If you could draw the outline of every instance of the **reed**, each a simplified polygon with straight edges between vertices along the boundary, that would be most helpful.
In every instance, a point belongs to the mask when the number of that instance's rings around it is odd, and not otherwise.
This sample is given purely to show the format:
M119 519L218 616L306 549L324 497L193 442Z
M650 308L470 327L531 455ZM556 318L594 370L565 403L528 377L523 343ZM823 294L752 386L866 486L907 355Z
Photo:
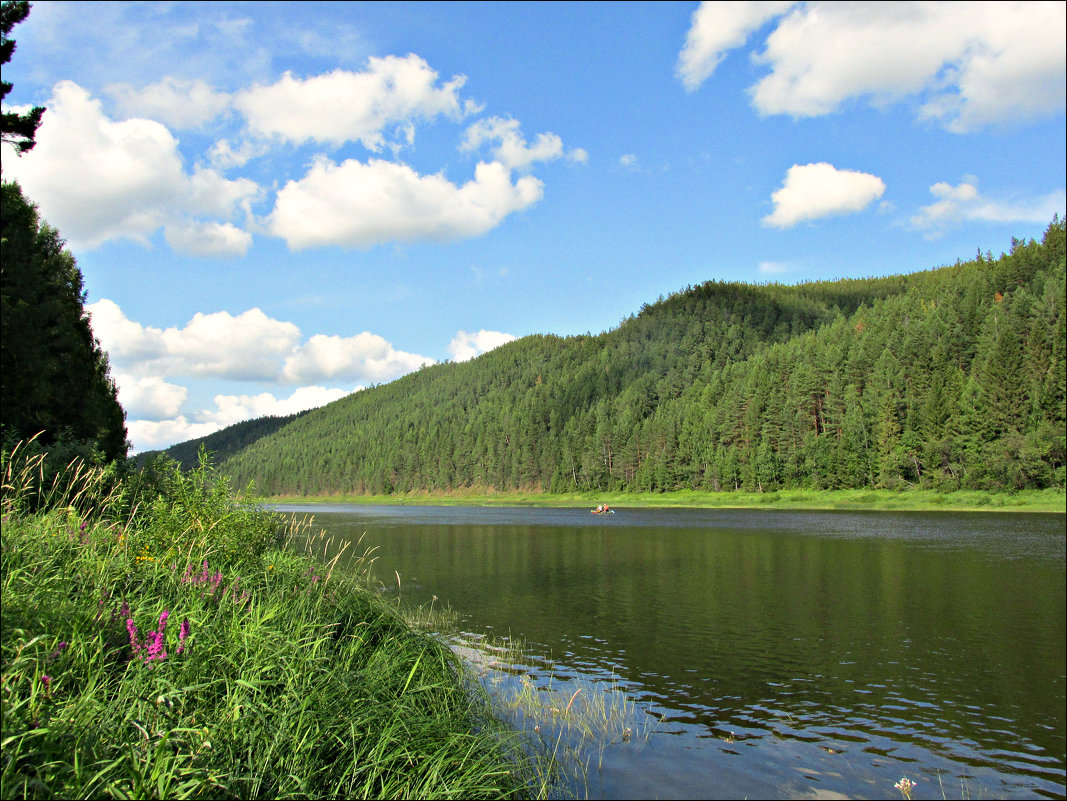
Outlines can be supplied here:
M589 783L590 771L601 769L606 751L612 748L642 749L656 731L659 719L649 707L639 705L615 675L599 680L576 678L533 658L521 642L464 635L451 638L451 646L471 667L488 691L498 715L513 729L524 733L538 773L537 797L565 797L580 796Z

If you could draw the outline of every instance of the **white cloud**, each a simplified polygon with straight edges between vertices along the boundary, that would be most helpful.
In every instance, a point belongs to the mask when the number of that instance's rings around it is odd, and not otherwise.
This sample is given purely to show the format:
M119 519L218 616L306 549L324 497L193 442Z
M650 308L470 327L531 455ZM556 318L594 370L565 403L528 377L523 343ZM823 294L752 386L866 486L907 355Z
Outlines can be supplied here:
M198 313L183 327L153 328L128 319L117 304L105 299L86 306L91 316L93 331L118 372L136 378L179 375L220 378L237 381L265 381L284 384L308 384L332 379L384 383L435 361L431 358L398 350L383 338L367 331L351 337L315 335L302 344L298 326L270 318L256 307L235 316L225 311L208 314Z
M238 380L278 380L284 360L296 349L300 336L299 328L291 323L274 320L255 308L234 316L225 311L209 314L198 313L182 328L171 327L166 329L147 327L128 319L117 304L105 299L86 306L92 318L93 331L115 366L123 372L142 376L165 375L212 376Z
M225 169L242 166L252 159L264 155L269 152L269 147L261 143L254 143L246 140L235 148L228 139L221 139L212 146L208 153L208 158L211 165L219 169Z
M859 212L883 195L885 184L879 177L870 174L848 170L839 170L827 162L803 165L794 165L787 172L783 186L771 195L776 209L761 221L764 225L780 228L792 227L800 222L833 215Z
M380 160L347 160L338 165L325 158L318 158L304 178L290 182L278 192L275 208L267 220L269 232L284 239L292 250L332 245L366 249L385 242L450 241L480 236L498 225L508 214L526 208L542 198L543 184L532 176L522 176L512 185L509 169L497 162L477 164L474 179L459 187L440 175L420 175L407 165Z
M693 91L711 76L727 51L744 44L750 34L772 19L784 13L795 2L703 2L693 13L684 48L680 54L676 70L678 76L687 90Z
M459 150L476 150L484 143L495 143L492 152L494 159L510 169L527 170L536 162L557 160L565 155L561 138L553 133L538 133L533 145L528 144L520 129L519 120L494 117L480 120L469 127ZM579 148L568 152L566 156L573 161L585 163L589 157L585 150Z
M209 435L219 430L222 426L213 422L198 423L189 421L185 415L179 415L174 418L160 421L144 420L128 420L126 424L129 438L132 445L131 453L164 448L176 443Z
M252 243L252 236L246 231L240 229L230 223L221 223L209 221L188 221L166 226L165 230L166 241L176 251L190 255L202 257L234 257L246 255Z
M213 398L217 408L213 410L203 410L198 416L205 421L215 423L221 428L243 421L268 416L285 416L309 409L318 408L340 399L363 388L357 386L350 391L346 390L319 386L298 387L288 398L278 398L268 392L255 395L217 395Z
M787 263L770 261L761 261L757 268L759 273L772 275L788 273L792 270L791 265Z
M194 375L221 376L238 380L271 380L276 378L280 361L294 348L300 337L299 329L293 324L272 319L256 307L236 316L224 311L209 314L197 313L183 329L169 328L161 333L167 354L177 365L169 371Z
M188 394L187 387L169 383L157 376L133 376L116 372L114 379L118 388L118 399L130 419L160 421L175 417L179 414Z
M128 84L111 84L103 90L113 98L121 117L145 117L162 123L175 130L199 128L222 114L230 105L230 96L226 93L217 91L203 80L189 80L166 76L159 82L137 89Z
M921 118L937 120L950 130L963 133L989 124L1022 120L1064 111L1067 88L1067 22L1062 3L1033 2L871 3L811 2L798 5L781 19L754 60L771 71L751 88L753 105L762 113L804 117L832 113L848 100L862 98L880 106L916 97ZM742 45L750 33L782 10L780 6L740 3L706 4L698 8L679 65L679 76L690 90L707 78L727 50Z
M457 331L447 348L454 362L466 361L516 339L514 335L496 331L482 330L472 333L461 330Z
M293 383L304 383L315 380L341 379L346 380L387 381L417 369L426 364L434 364L435 360L419 355L396 350L390 343L380 336L366 332L350 337L314 335L303 345L295 349L286 361L282 374L284 380Z
M295 143L313 141L338 146L349 141L358 141L376 153L386 144L384 129L416 119L429 120L441 115L459 119L475 110L476 106L460 99L459 92L467 78L458 75L444 85L438 85L438 74L420 57L410 54L404 57L369 58L366 71L358 72L336 70L327 74L300 79L287 72L274 84L255 87L236 93L234 104L245 116L251 131L261 136L276 137Z
M125 238L147 244L148 237L163 226L184 222L190 214L229 217L259 195L261 189L249 179L228 180L212 169L198 168L190 174L185 171L176 140L163 124L142 118L114 122L102 112L100 102L72 81L57 83L37 136L37 147L23 157L5 162L5 177L17 179L30 197L39 203L43 216L61 231L74 248L93 248L109 240Z
M638 159L636 155L632 154L625 154L620 157L619 162L621 166L631 169L636 169L638 165Z
M977 189L977 179L969 178L954 186L942 181L932 185L929 190L938 200L932 204L920 208L919 212L910 219L914 227L938 232L945 228L968 221L1000 223L1042 223L1050 221L1055 213L1061 213L1067 204L1067 193L1062 189L1037 198L1002 200L993 200L983 196Z

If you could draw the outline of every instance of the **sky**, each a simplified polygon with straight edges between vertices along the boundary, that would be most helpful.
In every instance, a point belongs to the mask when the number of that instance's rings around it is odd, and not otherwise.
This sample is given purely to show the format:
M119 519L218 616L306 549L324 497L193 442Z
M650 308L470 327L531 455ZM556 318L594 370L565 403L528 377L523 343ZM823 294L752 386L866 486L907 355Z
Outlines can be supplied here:
M1066 206L1067 4L977 2L499 3L39 2L12 32L18 49L2 75L14 85L5 109L46 106L35 149L21 157L3 146L3 179L16 180L67 242L84 276L94 332L108 353L134 452L169 446L250 418L309 409L440 361L462 361L527 334L575 335L610 330L657 298L709 280L790 283L915 272L1010 249L1012 238L1037 238Z

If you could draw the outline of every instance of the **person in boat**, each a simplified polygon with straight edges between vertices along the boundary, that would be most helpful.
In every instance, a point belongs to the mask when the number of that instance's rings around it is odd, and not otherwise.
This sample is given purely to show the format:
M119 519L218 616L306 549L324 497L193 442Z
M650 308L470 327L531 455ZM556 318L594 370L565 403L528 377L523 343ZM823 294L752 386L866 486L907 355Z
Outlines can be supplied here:
M598 514L603 512L604 508L603 504L597 506L596 512L598 513Z

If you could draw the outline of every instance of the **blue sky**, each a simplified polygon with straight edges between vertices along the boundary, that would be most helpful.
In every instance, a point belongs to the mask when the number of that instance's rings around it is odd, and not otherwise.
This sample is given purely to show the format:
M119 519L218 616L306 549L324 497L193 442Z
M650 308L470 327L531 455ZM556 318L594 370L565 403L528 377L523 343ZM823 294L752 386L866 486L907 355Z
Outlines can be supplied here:
M20 158L3 148L3 177L17 180L70 245L85 277L95 332L110 355L135 451L170 445L244 419L314 407L436 361L467 359L518 336L606 331L655 298L707 280L786 283L911 272L1010 248L1011 237L1039 237L1055 213L1065 214L1067 3L472 3L38 3L13 32L19 49L4 70L11 106L47 105L36 149Z

